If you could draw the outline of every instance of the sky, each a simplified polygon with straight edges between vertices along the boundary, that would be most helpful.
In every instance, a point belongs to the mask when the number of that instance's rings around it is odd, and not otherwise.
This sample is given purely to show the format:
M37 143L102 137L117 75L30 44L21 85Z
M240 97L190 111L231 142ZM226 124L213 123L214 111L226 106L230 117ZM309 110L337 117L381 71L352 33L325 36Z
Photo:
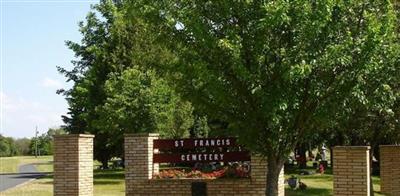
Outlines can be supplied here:
M67 83L65 77L57 72L56 66L61 66L69 69L73 68L71 62L74 58L74 53L65 46L65 41L70 40L78 43L82 38L79 32L78 22L84 20L90 8L96 1L78 0L0 0L1 30L1 60L0 103L1 111L0 133L4 136L18 138L35 136L35 127L38 127L39 134L45 133L49 128L62 126L61 115L66 114L68 106L63 96L55 94L57 89L71 87L72 83Z

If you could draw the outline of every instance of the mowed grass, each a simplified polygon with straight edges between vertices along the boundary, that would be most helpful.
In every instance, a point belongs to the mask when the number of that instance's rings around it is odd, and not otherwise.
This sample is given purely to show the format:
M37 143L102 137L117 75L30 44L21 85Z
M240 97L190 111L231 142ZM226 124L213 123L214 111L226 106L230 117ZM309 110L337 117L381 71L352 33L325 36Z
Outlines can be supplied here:
M48 162L44 162L34 163L34 164L36 168L39 172L53 172L53 161L46 161Z
M106 196L110 195L121 196L125 195L125 188L124 175L122 170L112 170L108 171L94 171L94 195L99 196ZM301 176L301 181L305 183L309 187L305 190L293 190L287 187L285 195L288 196L329 196L333 195L333 176L330 174L325 174L321 175L317 174L313 174L315 175ZM11 189L0 194L3 196L49 196L53 195L53 180L52 176L48 176L41 179L32 182L23 186ZM373 177L374 189L376 196L382 196L384 195L379 193L380 189L379 182L380 184L380 179L376 177ZM287 179L290 176L286 176Z
M315 175L300 176L300 180L307 185L307 190L291 189L287 184L285 190L285 195L288 196L332 196L333 194L333 175L329 174L313 174ZM380 191L380 178L378 177L373 177L372 180L373 180L374 194L376 196L384 196ZM290 174L284 177L289 179Z
M318 175L300 176L300 180L307 185L307 189L305 190L300 190L298 189L294 190L290 188L286 184L285 195L288 196L306 196L311 195L328 196L333 195L333 179L332 175L327 175L323 174L325 175ZM285 176L286 179L290 177L291 176Z
M94 195L104 196L113 195L119 196L125 195L125 186L124 175L123 170L111 170L105 171L95 170L94 173ZM0 166L2 173L16 173L18 170L18 166L24 164L34 164L38 171L43 172L53 172L53 156L41 156L37 158L33 156L22 156L20 157L11 157L1 158ZM1 196L53 196L53 176L49 174L48 176L41 178L24 185L15 187L0 193ZM96 160L94 163L94 168L98 168L99 164Z
M125 196L125 186L124 175L122 170L111 170L107 171L94 171L94 195L99 196ZM1 196L53 196L53 178L50 174L49 176L39 179L25 185L10 189L4 192L0 193Z
M39 156L36 158L33 156L17 156L13 157L1 157L0 160L0 173L16 173L18 172L18 168L20 165L32 163L36 163L41 166L37 167L39 171L47 172L51 172L52 170L52 163L53 157L51 156Z
M306 190L291 189L287 186L285 190L285 196L329 196L333 195L333 177L329 168L325 174L304 175L304 176L297 175L301 180L304 183L308 186ZM106 171L96 170L94 173L94 195L99 196L106 196L110 195L117 196L121 196L125 195L125 189L124 174L123 170L110 170ZM0 193L0 195L5 196L53 196L53 177L50 175L45 177L24 185L16 187ZM52 156L42 157L37 158L31 157L23 157L1 158L1 171L16 171L18 165L22 164L35 163L35 165L39 171L53 172ZM380 192L380 177L372 177L373 180L375 196L384 196ZM291 174L299 173L296 169L292 171L288 171L284 178L289 178ZM95 169L100 164L95 161ZM314 169L306 169L310 171Z

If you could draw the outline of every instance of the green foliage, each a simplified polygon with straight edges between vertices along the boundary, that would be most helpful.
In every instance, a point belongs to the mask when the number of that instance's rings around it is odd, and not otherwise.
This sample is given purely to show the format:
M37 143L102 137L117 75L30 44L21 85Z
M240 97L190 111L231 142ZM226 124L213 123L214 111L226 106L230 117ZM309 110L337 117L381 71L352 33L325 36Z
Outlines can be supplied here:
M1 138L0 141L0 156L2 157L11 156L9 143L3 138Z
M112 75L105 85L107 99L104 105L97 108L100 115L98 123L99 129L118 131L125 133L133 132L137 133L144 132L159 132L162 137L173 138L180 138L188 136L188 129L193 125L192 108L189 102L181 101L179 97L166 83L163 79L158 79L153 71L141 71L135 68L131 68L124 71L121 76Z
M30 148L31 140L27 138L16 139L9 137L5 137L0 134L0 157L18 156L23 155L30 155Z
M171 50L176 57L170 64L159 65L169 72L178 90L196 106L206 108L209 113L228 121L244 143L250 148L265 155L280 157L289 153L298 142L306 141L318 129L327 128L340 121L337 117L350 116L341 112L348 110L353 110L361 104L370 104L370 109L385 111L393 106L398 84L398 39L395 35L396 20L390 2L344 1L323 1L319 2L299 1L274 1L267 3L260 1L245 1L233 3L228 1L202 2L157 1L157 2L136 1L131 3L132 14L137 17L143 17L157 29L161 30L159 39ZM365 96L368 90L370 95L370 100Z
M197 115L195 115L194 123L193 126L190 131L190 135L195 138L204 138L208 137L211 130L209 126L207 116Z
M0 135L0 157L10 156L33 155L35 154L36 144L37 142L38 151L38 155L53 155L53 136L56 135L65 134L65 130L60 128L50 128L47 133L45 133L35 138L30 139L26 138L16 139L9 137L4 137Z
M354 79L356 84L352 87L350 96L345 97L339 105L340 107L333 116L332 123L326 131L332 135L329 142L334 145L370 145L374 148L381 144L394 144L400 142L400 105L400 83L399 79L400 71L400 63L399 54L400 56L399 34L382 34L384 27L398 29L400 28L399 18L393 17L393 10L389 9L387 16L392 16L392 18L388 17L388 24L379 24L379 21L370 19L372 27L368 28L367 34L373 41L369 44L383 43L381 47L375 48L375 53L370 62L367 63L359 76ZM400 9L397 7L396 11L398 16ZM331 130L339 130L334 132Z
M53 153L53 140L55 135L61 135L66 133L64 129L60 128L51 128L45 133L44 133L36 138L37 137L35 137L30 140L30 144L29 146L31 155L35 155L36 151L36 146L37 148L37 155L52 155Z
M268 181L275 181L286 157L297 144L308 143L318 135L320 130L336 131L333 127L342 129L344 124L351 123L352 114L360 114L365 117L360 122L380 120L377 116L381 115L394 120L390 124L398 127L398 119L395 114L395 106L399 99L399 38L396 32L399 24L390 1L330 1L235 1L169 1L160 1L138 1L130 2L131 18L144 18L158 35L158 41L175 55L174 60L155 66L158 70L165 70L175 85L176 89L196 107L202 108L210 114L229 123L229 127L248 148L268 157ZM268 187L268 195L274 195L275 187ZM365 132L367 126L363 125L361 131Z
M14 139L9 137L3 137L0 133L0 157L4 157L15 156L17 153L17 149L14 142Z
M346 133L355 132L365 138L373 138L368 130L373 129L383 130L385 137L399 134L399 63L400 49L397 31L399 23L390 1L367 1L363 0L347 1L245 1L173 1L169 0L151 1L138 0L119 2L103 1L94 7L101 19L93 12L88 14L87 21L81 24L82 40L81 44L66 42L79 58L70 72L60 68L61 73L74 83L73 88L64 92L70 107L69 117L64 118L69 132L86 132L95 133L95 157L105 163L113 155L123 153L120 144L123 132L152 132L156 130L166 137L175 137L186 135L194 120L190 116L193 107L211 119L217 119L230 134L239 136L239 140L251 150L267 157L269 169L267 178L270 186L276 181L285 158L295 146L312 142L323 134L332 135L338 130ZM196 119L192 132L199 127L209 127L210 131L203 130L212 135L227 134L210 125L204 126L205 119ZM268 195L273 195L276 187L267 187ZM206 135L200 131L191 135Z
M30 155L30 146L31 140L27 138L23 138L19 139L15 139L15 141L14 142L17 149L17 155Z
M94 155L106 167L109 159L114 156L123 156L123 133L150 132L158 132L164 137L188 137L188 129L193 125L192 107L189 102L181 100L180 96L172 89L166 80L160 78L158 74L148 67L163 62L170 58L170 54L161 47L152 43L154 34L148 32L147 24L143 23L141 19L126 20L126 10L123 3L104 0L94 6L93 11L88 14L85 22L80 23L80 30L83 37L81 43L67 42L67 46L75 53L77 60L73 61L74 67L71 71L58 67L59 71L75 84L70 90L62 90L58 91L65 96L69 105L69 113L63 117L68 133L90 133L95 134Z

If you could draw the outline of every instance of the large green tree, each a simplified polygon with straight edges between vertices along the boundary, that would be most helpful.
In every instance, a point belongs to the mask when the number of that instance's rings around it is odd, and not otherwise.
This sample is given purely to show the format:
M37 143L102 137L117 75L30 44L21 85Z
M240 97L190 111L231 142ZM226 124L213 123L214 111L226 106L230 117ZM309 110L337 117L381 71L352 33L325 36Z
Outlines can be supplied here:
M154 72L150 71L141 71L135 67L126 70L119 76L111 75L105 84L105 90L107 98L104 104L97 107L96 110L99 116L95 123L97 128L102 132L110 135L107 149L112 149L115 156L122 156L123 133L149 133L158 132L163 138L177 138L188 137L189 133L189 129L193 124L193 115L192 117L193 108L189 102L182 101L178 95L166 84L164 80L156 77ZM99 150L94 153L99 153L96 157L104 156L103 151Z
M105 0L94 6L84 22L80 23L80 31L83 37L81 43L67 42L67 46L75 53L77 59L73 61L74 67L70 70L59 67L59 71L67 77L74 84L71 89L58 91L66 97L69 105L69 113L63 117L68 133L90 133L95 134L94 145L94 157L103 163L103 168L107 168L109 159L114 156L123 157L123 134L134 132L160 132L163 137L179 137L186 136L193 123L192 108L191 104L180 99L179 95L154 72L149 69L156 59L158 63L162 63L164 59L169 59L169 53L156 45L152 45L149 41L152 35L147 33L146 25L140 19L133 21L125 21L126 11L122 2Z
M158 36L158 41L176 56L166 64L160 64L155 67L168 72L177 90L196 106L203 108L212 114L231 124L242 142L250 149L265 156L268 162L267 189L266 195L270 196L277 195L279 172L289 152L299 143L307 142L316 130L330 127L350 114L345 112L347 108L357 108L359 103L363 103L365 92L379 95L373 105L385 105L362 107L372 113L381 107L385 109L393 103L380 98L391 99L392 95L397 93L399 57L398 37L394 36L397 22L391 3L387 1L367 1L363 0L345 1L306 1L302 0L292 1L277 0L273 1L229 1L225 0L213 1L159 1L130 1L131 12L128 18L142 18L151 24ZM389 78L395 82L386 83L382 78Z
M387 50L381 52L386 52L386 59L380 59L386 62L380 66L374 66L367 69L368 77L358 79L362 85L356 86L354 92L350 95L346 97L341 105L345 106L340 110L336 110L337 114L333 115L337 118L333 120L331 126L325 133L328 137L326 138L331 138L330 143L338 145L370 145L373 150L371 154L378 157L379 145L384 144L395 144L400 142L400 83L399 79L400 71L400 65L399 61L400 49L399 43L400 35L398 32L393 39L395 43ZM395 14L399 17L400 11L398 1L394 1ZM400 32L399 18L396 18L396 30Z

